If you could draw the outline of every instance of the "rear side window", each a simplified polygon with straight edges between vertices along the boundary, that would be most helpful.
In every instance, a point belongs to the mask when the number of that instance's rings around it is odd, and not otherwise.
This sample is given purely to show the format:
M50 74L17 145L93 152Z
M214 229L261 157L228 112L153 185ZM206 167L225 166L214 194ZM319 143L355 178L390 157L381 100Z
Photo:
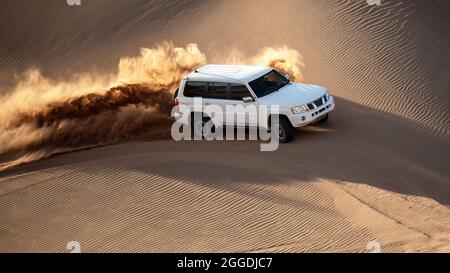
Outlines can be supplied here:
M206 82L201 82L190 81L186 82L184 90L184 96L189 97L202 97L205 95L206 87Z
M242 100L243 97L252 97L248 89L245 85L239 84L231 84L230 87L231 88L230 93L230 99L235 100Z
M215 83L210 82L209 84L208 82L208 87L205 98L218 99L227 99L227 92L228 84L226 83L221 83L213 82Z

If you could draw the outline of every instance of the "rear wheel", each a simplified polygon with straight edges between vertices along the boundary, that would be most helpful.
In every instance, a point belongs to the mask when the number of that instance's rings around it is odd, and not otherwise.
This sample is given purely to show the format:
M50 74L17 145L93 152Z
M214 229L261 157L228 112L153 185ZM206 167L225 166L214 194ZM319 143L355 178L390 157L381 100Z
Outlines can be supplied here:
M194 139L207 139L213 136L215 128L213 128L215 127L210 125L210 118L205 116L202 114L192 114L191 119L191 133L193 138L194 136Z

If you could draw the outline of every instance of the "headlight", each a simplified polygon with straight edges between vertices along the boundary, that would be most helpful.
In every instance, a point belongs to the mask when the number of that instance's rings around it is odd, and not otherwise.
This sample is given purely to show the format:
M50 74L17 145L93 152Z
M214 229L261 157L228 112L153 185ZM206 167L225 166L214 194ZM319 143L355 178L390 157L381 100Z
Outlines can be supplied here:
M330 94L328 90L327 90L325 95L326 99L327 102L330 98Z
M298 106L291 108L291 111L294 113L292 114L297 114L309 111L308 107L306 106L308 105L300 105L302 106Z

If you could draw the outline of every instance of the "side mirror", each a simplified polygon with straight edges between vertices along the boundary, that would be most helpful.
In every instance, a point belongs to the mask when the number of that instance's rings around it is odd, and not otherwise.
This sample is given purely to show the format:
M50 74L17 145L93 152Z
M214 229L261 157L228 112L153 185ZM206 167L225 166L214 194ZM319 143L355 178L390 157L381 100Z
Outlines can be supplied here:
M248 96L247 97L243 97L242 100L244 103L249 103L254 101L254 99L252 97Z
M285 77L288 81L290 81L290 77L289 74L286 74Z

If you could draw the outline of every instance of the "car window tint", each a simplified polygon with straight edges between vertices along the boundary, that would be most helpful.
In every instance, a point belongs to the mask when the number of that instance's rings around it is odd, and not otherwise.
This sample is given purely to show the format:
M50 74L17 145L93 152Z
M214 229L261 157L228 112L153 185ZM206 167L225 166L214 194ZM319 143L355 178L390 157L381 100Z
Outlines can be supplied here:
M243 97L252 97L252 96L246 86L241 84L231 84L230 89L231 87L230 93L230 99L235 100L242 100Z
M188 81L185 86L184 92L184 96L189 97L203 97L205 93L206 87L206 82L202 82Z
M207 92L205 98L218 99L227 99L227 92L228 84L226 83L213 83L209 82Z

